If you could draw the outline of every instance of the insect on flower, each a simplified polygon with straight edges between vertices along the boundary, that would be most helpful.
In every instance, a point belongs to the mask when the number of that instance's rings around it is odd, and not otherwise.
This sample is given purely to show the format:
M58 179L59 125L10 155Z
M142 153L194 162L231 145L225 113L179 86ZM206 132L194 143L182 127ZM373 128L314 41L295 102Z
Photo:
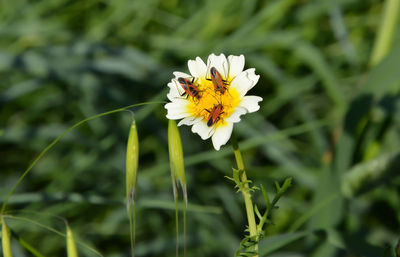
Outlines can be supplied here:
M211 80L213 83L215 91L217 91L221 93L223 95L227 88L226 84L227 85L226 81L223 80L221 75L217 70L215 67L211 67L210 72L211 76Z
M210 54L206 63L199 57L188 61L189 73L174 71L174 76L168 84L169 90L167 97L170 102L165 105L168 119L179 120L178 126L183 125L192 126L192 132L197 134L204 140L210 138L215 149L219 150L221 146L227 143L232 133L233 125L241 121L241 116L259 110L262 98L254 95L248 95L248 93L257 83L260 76L255 74L255 68L244 69L245 63L245 59L243 55L238 56L230 55L227 57L223 54L218 55Z
M210 127L214 125L216 123L221 119L221 114L223 114L223 105L221 104L216 104L218 105L214 105L210 112L210 110L205 109L209 114L207 122L207 126Z
M186 95L185 94L197 99L198 101L200 98L200 91L198 87L193 84L195 78L193 77L192 81L189 80L185 78L180 77L177 79L179 83L184 90L183 94L180 95L182 96Z

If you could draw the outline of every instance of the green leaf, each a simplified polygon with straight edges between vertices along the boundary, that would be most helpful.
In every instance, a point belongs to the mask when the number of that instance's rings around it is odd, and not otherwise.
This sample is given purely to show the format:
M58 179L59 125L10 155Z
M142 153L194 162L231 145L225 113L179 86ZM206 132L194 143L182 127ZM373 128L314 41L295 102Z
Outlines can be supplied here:
M352 197L358 194L371 190L384 182L393 178L393 175L397 175L400 167L400 152L395 154L383 154L378 157L373 159L356 165L348 172L343 176L342 180L341 187L343 194L348 197Z
M368 76L366 83L363 85L358 97L353 100L345 117L344 126L344 130L338 144L335 157L335 169L339 174L343 174L348 169L351 164L351 160L355 147L357 131L364 119L366 119L374 104L385 95L389 93L394 84L400 81L400 72L398 72L398 67L400 67L400 46L390 52L387 57L380 62L377 66L373 68Z
M271 209L271 203L270 203L268 195L264 187L262 186L264 185L260 185L261 187L261 189L264 199L265 200L267 209Z
M295 241L303 238L309 234L311 232L296 232L294 233L282 234L274 236L271 236L264 239L259 243L259 255L262 256L266 256L274 251L279 249Z

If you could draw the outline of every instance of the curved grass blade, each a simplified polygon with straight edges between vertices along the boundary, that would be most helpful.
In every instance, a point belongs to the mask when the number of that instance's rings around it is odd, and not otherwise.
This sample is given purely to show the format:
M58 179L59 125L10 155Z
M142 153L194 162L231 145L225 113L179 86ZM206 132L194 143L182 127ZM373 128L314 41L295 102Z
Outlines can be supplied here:
M385 181L386 179L390 179L397 173L400 166L400 152L395 154L385 154L378 157L355 166L343 176L341 186L342 191L344 195L348 197L352 197L356 195L370 190L374 188L378 185Z
M53 228L38 222L32 219L27 218L23 217L18 217L10 215L3 215L3 217L7 217L9 219L13 219L30 223L35 225L39 227L54 233L60 236L67 238L67 233L64 233ZM99 256L103 257L103 256L100 252L88 245L82 242L76 241L76 243L84 247L89 250L93 253Z
M30 253L33 255L31 256L40 257L46 257L43 255L30 244L20 237L18 237L18 241L21 245L22 246Z
M14 231L11 231L11 236L17 240L23 248L29 252L32 256L37 257L45 257L44 255L39 252L36 248L26 241Z
M262 256L266 256L270 253L287 245L295 241L305 237L311 233L312 232L303 231L299 232L298 232L283 234L268 237L261 241L260 240L259 247L259 255Z
M60 140L66 135L74 129L87 122L94 119L108 115L124 111L130 108L151 104L162 104L166 102L161 101L155 102L157 101L154 102L147 102L135 104L116 109L95 115L78 122L68 129L49 144L34 160L24 172L20 177L16 183L14 185L6 197L1 207L0 212L0 213L4 213L9 199L16 189L21 182L36 164L44 155L46 153Z
M382 21L375 42L370 61L370 65L373 66L380 62L387 54L390 50L391 45L394 38L400 10L400 0L386 0L384 6L384 12Z

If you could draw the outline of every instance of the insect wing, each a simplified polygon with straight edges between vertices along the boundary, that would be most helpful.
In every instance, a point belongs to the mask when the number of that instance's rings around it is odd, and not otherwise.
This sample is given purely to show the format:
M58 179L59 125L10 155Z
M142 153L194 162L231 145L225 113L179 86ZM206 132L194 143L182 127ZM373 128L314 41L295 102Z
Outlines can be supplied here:
M191 96L191 97L199 99L200 97L200 91L198 87L194 85L193 80L194 82L194 77L191 82L190 80L183 78L178 78L178 81L185 92L186 94Z
M211 111L208 113L210 113L208 118L207 125L208 126L210 127L216 123L220 118L220 116L223 112L223 106L220 104L216 105L215 105Z
M174 80L177 90L180 96L183 96L187 93L184 87L179 81L175 80Z
M213 125L212 113L210 113L207 123L207 126L210 127Z
M221 92L222 94L225 92L226 88L224 81L222 78L221 74L219 73L215 67L211 67L210 71L211 79L214 85L215 90Z

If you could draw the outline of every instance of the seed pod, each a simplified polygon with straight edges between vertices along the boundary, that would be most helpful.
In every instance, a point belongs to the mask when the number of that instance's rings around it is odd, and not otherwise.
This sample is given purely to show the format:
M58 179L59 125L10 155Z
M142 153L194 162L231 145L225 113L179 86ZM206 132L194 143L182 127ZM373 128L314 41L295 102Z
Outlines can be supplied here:
M174 196L177 200L177 181L179 181L181 185L185 201L187 203L186 181L184 164L184 160L181 139L180 134L177 126L175 120L169 120L168 131L168 140L169 150L170 164L171 174L173 182L174 188Z
M67 249L67 256L70 257L78 257L78 252L76 246L76 245L72 231L68 225L68 223L66 227L67 229L66 239Z
M134 118L131 124L130 129L127 146L126 159L126 194L128 203L130 198L135 202L136 185L138 165L139 153L139 146L138 137L135 119Z
M1 217L2 231L2 240L3 256L6 257L12 257L11 247L10 238L9 232L4 219L5 218Z

